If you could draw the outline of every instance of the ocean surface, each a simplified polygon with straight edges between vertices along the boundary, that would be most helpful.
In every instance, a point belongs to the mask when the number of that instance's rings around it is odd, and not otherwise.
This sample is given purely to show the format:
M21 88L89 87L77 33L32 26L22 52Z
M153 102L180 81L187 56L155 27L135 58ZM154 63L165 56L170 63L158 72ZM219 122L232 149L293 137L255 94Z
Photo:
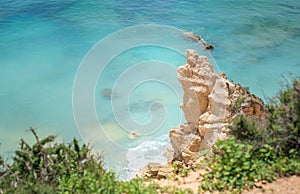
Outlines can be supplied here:
M163 150L169 146L168 131L185 121L179 107L182 95L179 84L176 80L176 68L186 62L182 53L157 44L179 46L183 49L191 47L198 49L200 54L208 56L212 61L217 72L224 71L229 79L250 88L250 91L264 99L275 95L280 88L280 83L285 82L292 76L300 76L300 4L298 0L277 1L273 0L247 0L241 1L227 0L211 1L207 0L189 1L164 0L140 1L93 0L85 1L80 0L22 1L0 0L0 143L0 153L9 156L18 145L19 139L23 137L29 141L34 141L28 130L30 126L36 128L40 136L57 135L59 140L67 142L75 137L92 146L96 152L103 152L107 167L114 169L124 178L149 161L166 162ZM89 76L79 84L83 89L81 98L90 95L83 92L91 92L92 102L80 101L83 108L85 103L90 104L97 118L84 114L80 115L73 111L78 98L73 92L77 90L76 80L80 75L91 50L101 47L104 51L99 53L99 66L103 66L101 62L110 51L122 47L126 37L141 39L148 34L148 27L153 25L165 28L174 28L172 32L153 30L157 43L129 47L110 59L95 81L96 85L89 91L84 90L86 83L88 86ZM210 52L204 52L200 46L177 35L184 31L188 31L199 35L216 48ZM155 114L158 120L149 131L149 123L155 119ZM104 46L102 40L109 40L111 44Z

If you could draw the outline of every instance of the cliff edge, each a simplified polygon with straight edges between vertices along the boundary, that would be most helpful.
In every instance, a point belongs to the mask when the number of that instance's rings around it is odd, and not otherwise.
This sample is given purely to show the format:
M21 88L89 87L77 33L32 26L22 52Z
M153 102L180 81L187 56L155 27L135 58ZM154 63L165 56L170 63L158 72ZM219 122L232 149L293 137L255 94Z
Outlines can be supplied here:
M213 68L213 67L205 56L199 56L195 50L188 49L186 52L186 65L178 67L178 79L184 91L183 101L180 106L184 113L187 123L183 124L176 128L171 129L169 135L172 146L174 150L174 157L176 160L180 160L186 163L193 159L201 150L210 149L211 147L217 140L226 138L229 130L227 126L230 120L238 114L255 115L260 117L263 113L263 101L260 99L249 93L249 91L239 85L229 81L224 73L217 75Z
M180 106L184 113L187 123L183 124L176 128L170 130L169 136L174 152L172 163L177 163L181 166L185 164L193 166L200 151L210 149L217 140L226 138L229 134L228 124L239 114L263 116L264 112L264 105L263 101L238 84L232 82L227 79L225 73L217 75L208 59L204 56L199 56L195 50L188 49L186 52L186 64L178 68L178 79L184 92L183 101ZM170 164L164 165L157 163L150 163L135 174L134 177L139 177L165 179L174 170Z

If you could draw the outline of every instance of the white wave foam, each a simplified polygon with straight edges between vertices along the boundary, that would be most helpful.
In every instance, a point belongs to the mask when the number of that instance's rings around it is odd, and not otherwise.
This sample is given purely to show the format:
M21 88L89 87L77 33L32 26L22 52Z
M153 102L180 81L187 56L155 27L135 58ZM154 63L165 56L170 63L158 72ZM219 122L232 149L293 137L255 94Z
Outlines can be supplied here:
M150 162L157 162L162 164L166 164L168 159L165 155L165 149L171 146L169 142L168 143L168 139L167 135L164 135L154 140L141 143L141 144L134 148L132 148L127 151L126 158L128 162L127 168L129 169L131 173L130 177L138 170L145 166L146 165Z

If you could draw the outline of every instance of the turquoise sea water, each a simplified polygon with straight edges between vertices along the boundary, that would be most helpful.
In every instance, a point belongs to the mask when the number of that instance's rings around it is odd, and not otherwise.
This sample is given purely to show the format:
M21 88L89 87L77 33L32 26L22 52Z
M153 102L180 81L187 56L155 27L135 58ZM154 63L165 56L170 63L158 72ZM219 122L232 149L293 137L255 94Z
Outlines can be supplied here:
M199 35L216 47L211 53L216 61L220 70L225 72L228 78L249 87L251 91L263 98L275 95L280 87L279 83L292 72L295 76L300 74L300 25L300 5L298 0L277 1L273 0L260 1L256 0L233 1L229 0L211 1L207 0L195 1L178 1L174 0L156 1L115 1L109 0L98 1L94 0L88 1L75 0L61 1L19 1L1 0L0 5L0 110L0 153L8 154L17 147L18 140L22 137L31 138L26 130L31 126L37 128L40 135L57 134L61 140L68 141L74 137L80 138L73 116L72 105L72 95L73 85L77 70L83 58L96 43L110 34L127 27L144 24L156 24L172 26L185 31L191 31ZM107 148L100 137L96 146L97 150L104 150L108 158L117 158L123 165L127 165L126 159L134 158L135 163L129 163L128 168L138 167L141 163L155 159L162 160L160 151L152 152L153 157L149 157L146 153L158 144L158 151L166 144L169 129L178 125L181 121L178 117L181 113L179 106L181 100L168 87L153 83L146 83L136 88L131 97L131 112L133 119L141 123L146 122L149 118L148 109L150 104L158 99L167 109L166 120L159 132L147 137L131 140L114 121L109 98L104 97L102 91L113 87L114 81L133 61L159 59L177 67L184 64L185 60L183 56L162 48L152 47L141 47L124 53L112 61L99 79L95 94L95 107L100 120L107 128L111 129L112 142L133 149L129 152L117 152L118 148ZM87 128L99 130L93 126L87 124ZM168 38L169 34L161 34L162 38Z

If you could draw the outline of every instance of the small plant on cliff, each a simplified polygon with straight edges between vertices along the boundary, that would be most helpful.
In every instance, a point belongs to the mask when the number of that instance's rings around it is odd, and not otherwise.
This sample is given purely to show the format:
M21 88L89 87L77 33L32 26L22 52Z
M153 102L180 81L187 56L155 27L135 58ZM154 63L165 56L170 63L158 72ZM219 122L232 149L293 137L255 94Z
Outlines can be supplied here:
M300 154L300 79L298 79L293 81L293 84L290 86L286 86L285 90L281 91L277 97L273 99L272 103L266 104L266 111L264 119L260 119L255 117L246 117L242 115L237 117L231 127L231 131L234 136L242 142L249 143L257 147L261 147L265 144L272 146L277 154L289 155L291 149Z
M241 111L242 105L245 101L247 99L243 96L240 96L235 99L234 100L231 105L231 112L234 114L239 113Z
M213 157L207 157L206 161L209 168L208 173L203 176L203 179L199 187L199 191L203 191L207 190L212 191L226 191L226 190L238 192L253 187L257 181L266 180L270 182L274 180L279 176L300 175L300 83L300 79L296 79L291 86L287 86L285 90L280 92L276 99L273 103L266 105L266 111L264 118L248 117L241 115L236 118L231 127L231 133L235 136L225 140L217 142L213 150Z
M241 191L245 186L250 187L254 184L255 174L256 165L250 160L251 156L250 152L253 146L249 145L241 144L237 143L235 138L231 137L226 140L216 142L216 143L213 149L214 156L206 158L207 165L209 166L208 173L204 175L199 187L199 191L203 191L207 190L212 191L220 190Z
M190 170L189 166L186 164L182 163L178 161L176 161L172 163L173 171L174 175L176 176L177 174L183 177L189 176L188 175L188 174Z

